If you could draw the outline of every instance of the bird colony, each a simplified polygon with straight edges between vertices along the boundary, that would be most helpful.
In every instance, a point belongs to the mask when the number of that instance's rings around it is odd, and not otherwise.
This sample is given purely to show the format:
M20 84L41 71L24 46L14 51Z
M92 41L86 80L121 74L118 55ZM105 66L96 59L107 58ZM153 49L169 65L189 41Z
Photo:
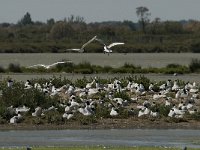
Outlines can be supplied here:
M62 101L57 101L51 106L47 108L40 106L31 109L29 104L18 106L12 106L7 107L7 113L9 113L11 117L9 121L12 124L16 124L22 122L27 114L32 118L45 116L47 112L54 111L59 113L63 120L70 120L76 117L77 114L88 117L111 118L123 118L123 114L129 117L146 118L160 118L164 117L171 118L183 118L189 115L198 114L200 109L199 100L200 100L199 93L199 86L195 83L189 83L189 82L180 84L177 80L173 81L169 80L158 83L149 83L144 86L143 82L137 82L131 79L112 79L112 81L108 83L102 82L99 78L91 78L91 82L89 82L83 86L76 87L74 83L65 84L61 86L55 86L51 80L45 83L39 83L27 80L23 86L24 90L26 91L34 89L48 97L52 98L57 96L62 97ZM9 80L6 87L10 90L15 87L15 81ZM1 98L5 92L1 91ZM105 112L99 114L100 110ZM166 109L165 113L161 110Z

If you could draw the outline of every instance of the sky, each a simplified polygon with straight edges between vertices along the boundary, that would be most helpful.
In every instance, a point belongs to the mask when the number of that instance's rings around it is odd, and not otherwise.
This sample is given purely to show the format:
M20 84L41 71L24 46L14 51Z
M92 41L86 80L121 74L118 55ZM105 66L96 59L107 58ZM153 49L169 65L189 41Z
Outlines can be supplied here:
M87 23L93 22L112 21L117 21L130 20L136 23L138 19L136 13L136 7L144 6L148 8L151 15L151 20L157 17L161 18L162 21L169 20L187 20L189 19L200 20L200 0L0 0L0 23L5 22L11 23L15 23L19 20L24 16L26 12L30 13L33 21L39 21L46 22L47 19L53 18L57 21L62 19L67 18L71 15L79 16L83 17Z

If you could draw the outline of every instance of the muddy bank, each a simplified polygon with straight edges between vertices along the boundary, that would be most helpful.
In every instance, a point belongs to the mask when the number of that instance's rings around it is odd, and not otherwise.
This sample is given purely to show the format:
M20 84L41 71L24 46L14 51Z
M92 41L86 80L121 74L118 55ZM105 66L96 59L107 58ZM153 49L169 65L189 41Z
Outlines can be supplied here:
M68 122L64 124L58 124L60 125L52 124L43 124L37 125L21 123L17 124L6 124L0 125L0 130L54 130L73 129L195 129L199 130L200 128L200 123L199 121L189 120L185 121L181 120L172 121L171 119L152 120L146 119L148 120L142 119L136 119L131 118L127 119L107 119L99 120L98 122L90 124L81 124L78 122Z

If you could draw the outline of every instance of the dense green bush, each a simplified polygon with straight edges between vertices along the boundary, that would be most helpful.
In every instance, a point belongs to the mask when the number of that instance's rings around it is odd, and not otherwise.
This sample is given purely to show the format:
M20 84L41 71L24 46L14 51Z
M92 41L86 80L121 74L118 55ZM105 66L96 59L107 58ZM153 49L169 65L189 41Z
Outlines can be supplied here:
M114 95L115 98L122 98L124 100L128 100L129 102L130 98L129 95L125 92L116 92Z
M0 67L0 73L5 73L5 69L1 66Z
M200 42L195 43L191 44L191 51L195 53L200 53Z
M19 64L16 64L10 63L8 67L8 69L10 72L14 72L18 73L22 72L21 68Z
M191 72L199 72L200 70L200 60L196 59L192 59L192 61L189 65L189 68Z

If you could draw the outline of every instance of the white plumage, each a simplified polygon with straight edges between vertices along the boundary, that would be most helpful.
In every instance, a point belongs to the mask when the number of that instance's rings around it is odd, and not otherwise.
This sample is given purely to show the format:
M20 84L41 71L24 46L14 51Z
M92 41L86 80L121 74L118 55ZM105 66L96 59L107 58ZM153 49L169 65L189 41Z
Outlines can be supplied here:
M82 53L84 52L84 48L89 44L96 39L97 36L94 36L94 37L84 44L82 46L80 49L67 49L67 51L76 51Z
M33 65L26 68L31 68L44 67L45 69L49 69L59 64L63 64L68 62L68 63L72 61L66 61L64 62L57 62L49 65L39 64Z
M107 46L101 39L96 38L95 40L99 41L100 43L104 45L104 53L112 53L112 50L110 48L117 45L122 45L126 43L121 42L117 42L111 43L111 44Z

